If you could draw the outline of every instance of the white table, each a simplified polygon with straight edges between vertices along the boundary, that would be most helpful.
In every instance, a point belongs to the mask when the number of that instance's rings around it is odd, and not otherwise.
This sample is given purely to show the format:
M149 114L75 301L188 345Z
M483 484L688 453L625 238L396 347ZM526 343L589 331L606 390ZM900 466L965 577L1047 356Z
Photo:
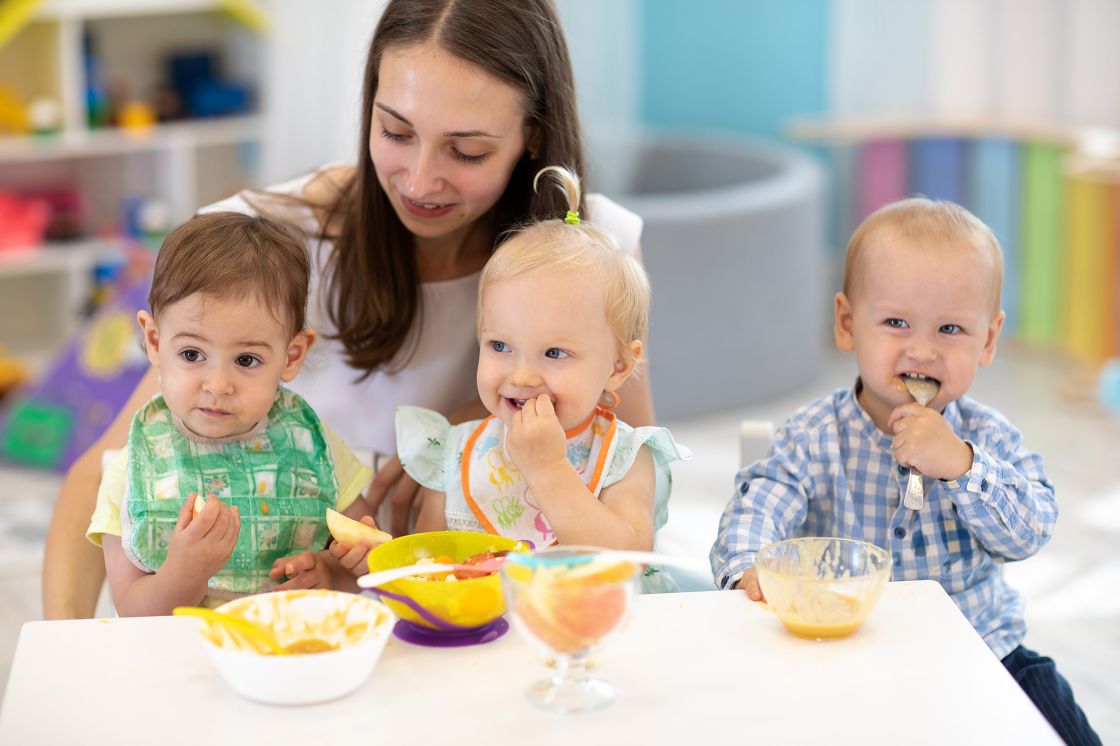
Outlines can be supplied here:
M257 704L235 695L211 666L196 635L196 620L171 617L26 623L22 629L0 717L0 744L301 744L421 744L428 746L579 744L613 746L714 743L756 744L1058 744L1056 735L936 582L890 583L880 603L862 629L845 640L819 642L792 637L769 611L737 592L686 593L640 597L631 625L608 648L597 673L619 686L620 700L602 711L563 717L538 711L525 701L524 689L547 671L515 630L489 645L455 649L422 648L392 639L368 682L348 697L318 706L282 708Z

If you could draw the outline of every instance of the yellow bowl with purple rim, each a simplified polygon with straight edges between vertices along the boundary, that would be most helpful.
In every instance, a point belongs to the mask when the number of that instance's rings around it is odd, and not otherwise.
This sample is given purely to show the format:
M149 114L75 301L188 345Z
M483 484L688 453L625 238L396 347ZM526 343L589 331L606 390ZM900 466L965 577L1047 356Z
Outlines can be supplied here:
M800 636L815 639L834 639L848 636L860 627L874 608L891 574L891 560L888 551L868 542L832 537L805 537L775 542L763 547L756 556L755 565L760 585L768 605L791 632Z
M396 580L375 590L380 599L399 617L422 627L442 632L456 633L481 627L499 618L505 610L500 572L482 577L451 581L425 576ZM458 531L440 531L402 536L375 547L366 558L370 573L413 564L443 556L460 563L467 558L484 552L529 550L529 546L524 542L490 534Z

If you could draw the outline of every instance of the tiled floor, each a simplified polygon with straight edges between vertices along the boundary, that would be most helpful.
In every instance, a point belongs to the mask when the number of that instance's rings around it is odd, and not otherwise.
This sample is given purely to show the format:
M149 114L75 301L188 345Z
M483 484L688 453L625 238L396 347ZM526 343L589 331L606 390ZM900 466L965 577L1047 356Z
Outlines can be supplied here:
M1120 415L1106 415L1095 405L1089 375L1068 362L1004 345L994 365L980 373L972 394L1005 412L1021 429L1028 446L1042 453L1061 500L1062 514L1054 539L1038 556L1006 567L1007 576L1027 597L1028 645L1056 659L1105 744L1120 743L1120 682L1106 671L1120 670L1120 554L1116 550L1120 534ZM855 363L848 357L829 357L814 384L766 404L706 417L668 422L676 437L697 454L693 461L675 466L671 521L658 538L663 550L706 558L738 461L738 426L743 418L781 421L800 404L835 387L851 384ZM24 622L40 618L39 579L43 538L60 477L51 474L0 468L0 683L6 681L20 627Z

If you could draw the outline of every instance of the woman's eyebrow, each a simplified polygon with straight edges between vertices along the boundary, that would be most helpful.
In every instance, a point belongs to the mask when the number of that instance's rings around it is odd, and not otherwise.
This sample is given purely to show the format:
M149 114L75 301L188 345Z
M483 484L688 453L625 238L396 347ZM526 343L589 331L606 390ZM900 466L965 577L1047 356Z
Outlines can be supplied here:
M500 135L489 133L483 130L466 130L462 131L451 131L443 133L443 136L449 138L468 138L479 137L495 139L501 139ZM401 114L390 107L377 102L376 106L383 111L409 127L415 126L408 119Z

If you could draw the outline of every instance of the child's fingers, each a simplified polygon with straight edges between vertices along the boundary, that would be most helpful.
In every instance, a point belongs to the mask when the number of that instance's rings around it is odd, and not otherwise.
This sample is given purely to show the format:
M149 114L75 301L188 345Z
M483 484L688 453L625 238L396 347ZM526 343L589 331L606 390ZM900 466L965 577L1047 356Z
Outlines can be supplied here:
M550 398L547 394L542 394L536 398L536 412L537 416L545 418L555 418L555 410Z
M183 530L191 523L193 515L193 507L195 499L195 493L190 493L181 507L174 530Z
M351 547L349 551L339 558L339 564L350 572L355 575L363 575L367 571L366 558L370 549L363 541L355 546Z
M746 571L738 583L737 588L745 591L750 599L754 601L762 601L763 599L761 588L758 582L756 570L752 567Z

